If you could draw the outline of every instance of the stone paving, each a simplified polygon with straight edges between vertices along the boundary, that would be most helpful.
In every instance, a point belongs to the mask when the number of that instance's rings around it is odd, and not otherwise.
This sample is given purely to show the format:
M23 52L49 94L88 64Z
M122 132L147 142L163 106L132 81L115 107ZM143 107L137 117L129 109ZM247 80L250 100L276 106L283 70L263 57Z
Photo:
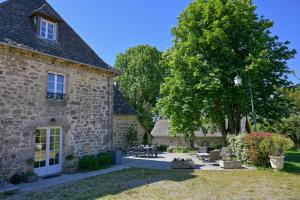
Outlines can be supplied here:
M171 169L171 163L174 158L190 158L194 161L196 170L224 170L220 167L219 167L217 163L204 163L201 161L195 156L191 154L181 153L163 153L158 155L158 158L140 158L131 156L125 157L123 159L123 164L130 167L136 167L152 169L165 169L163 170Z

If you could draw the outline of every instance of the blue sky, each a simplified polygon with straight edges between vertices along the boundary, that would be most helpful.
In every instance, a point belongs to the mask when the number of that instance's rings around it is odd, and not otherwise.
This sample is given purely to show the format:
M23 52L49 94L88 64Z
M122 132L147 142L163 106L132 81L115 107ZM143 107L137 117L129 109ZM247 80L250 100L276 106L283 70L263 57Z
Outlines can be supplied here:
M171 27L176 25L176 18L192 0L78 0L70 2L70 0L47 0L62 16L100 56L104 60L113 66L116 55L120 52L124 52L128 48L140 44L149 44L155 46L162 52L172 45L172 37L170 33ZM290 47L295 49L300 53L300 27L299 23L300 17L300 0L253 0L258 8L257 10L258 14L263 15L276 23L272 30L272 34L280 36L280 40L288 40L291 42ZM296 55L295 59L289 61L289 67L295 70L300 78L300 55ZM292 77L293 82L300 83L300 81Z

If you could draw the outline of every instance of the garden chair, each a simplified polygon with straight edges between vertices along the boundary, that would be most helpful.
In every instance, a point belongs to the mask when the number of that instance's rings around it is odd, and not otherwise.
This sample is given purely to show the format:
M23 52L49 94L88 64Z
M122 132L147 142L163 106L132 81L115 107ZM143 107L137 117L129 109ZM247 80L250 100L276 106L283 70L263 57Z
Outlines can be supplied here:
M127 155L130 156L134 156L135 154L135 147L131 146L127 147Z
M146 155L146 153L143 145L141 145L137 147L136 154L137 157L145 157Z
M207 147L205 146L201 147L199 147L198 152L199 153L207 153Z

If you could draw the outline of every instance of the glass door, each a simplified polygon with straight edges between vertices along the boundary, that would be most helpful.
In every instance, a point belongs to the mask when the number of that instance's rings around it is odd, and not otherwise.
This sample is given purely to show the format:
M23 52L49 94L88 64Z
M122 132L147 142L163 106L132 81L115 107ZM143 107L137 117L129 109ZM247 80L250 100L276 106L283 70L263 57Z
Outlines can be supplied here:
M36 130L35 143L35 161L34 170L37 175L42 176L61 172L61 161L62 137L61 128L39 128Z

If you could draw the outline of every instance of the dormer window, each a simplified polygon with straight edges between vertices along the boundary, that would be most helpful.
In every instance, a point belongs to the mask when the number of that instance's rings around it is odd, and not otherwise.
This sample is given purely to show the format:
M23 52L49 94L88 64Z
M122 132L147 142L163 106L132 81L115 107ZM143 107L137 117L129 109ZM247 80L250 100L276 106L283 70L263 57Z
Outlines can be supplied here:
M57 33L56 35L57 28L57 24L47 20L43 18L41 18L40 25L40 37L46 39L53 41L57 40Z

